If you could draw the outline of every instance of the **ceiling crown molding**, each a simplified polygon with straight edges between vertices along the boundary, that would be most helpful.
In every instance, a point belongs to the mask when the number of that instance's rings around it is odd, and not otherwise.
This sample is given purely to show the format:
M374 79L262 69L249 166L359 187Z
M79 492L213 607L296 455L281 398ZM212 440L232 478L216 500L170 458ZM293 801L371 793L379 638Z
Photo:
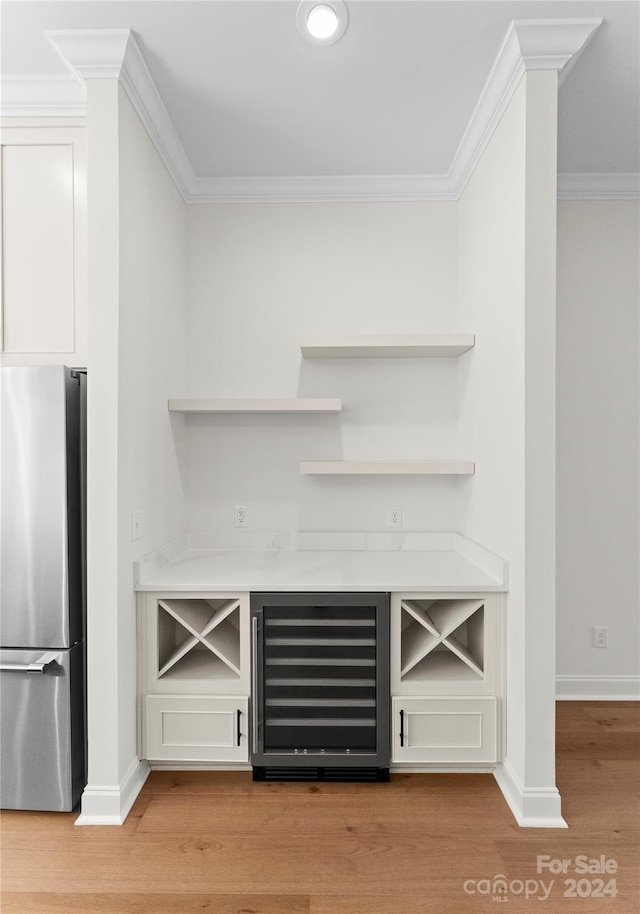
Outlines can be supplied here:
M518 43L525 70L558 70L560 85L602 22L602 18L574 19L516 20L512 23L510 32ZM508 33L507 40L511 39Z
M640 199L640 174L636 173L559 173L558 178L558 191L557 195L559 200L631 200Z
M129 29L97 29L93 30L68 30L48 31L44 33L66 66L83 81L93 78L118 79L123 68L125 56L132 34Z
M254 177L196 178L186 202L191 203L222 202L347 202L367 202L444 200L455 199L455 194L448 191L445 175L426 175L358 175L278 177L274 176Z
M0 86L2 103L2 115L9 117L86 117L86 93L82 85L74 75L17 76L13 75L3 75Z
M107 78L119 80L186 203L225 202L436 200L458 199L526 70L558 70L562 80L600 25L601 19L514 20L509 28L447 174L397 175L222 177L196 177L132 31L126 29L49 31L45 33L74 77L3 78L2 114L48 116L85 113L80 98L86 80ZM609 175L593 198L604 200L607 186L616 199L623 197L623 187L634 187L632 180L614 181ZM575 199L580 181L566 182ZM589 196L585 188L581 197Z
M517 20L512 22L494 63L452 162L447 179L457 196L461 195L526 70L556 70L565 75L601 23L603 19L560 19L556 20Z
M132 31L127 29L101 30L70 30L45 32L47 37L65 63L82 82L92 79L115 79L119 80L183 198L187 201L196 178L191 165Z

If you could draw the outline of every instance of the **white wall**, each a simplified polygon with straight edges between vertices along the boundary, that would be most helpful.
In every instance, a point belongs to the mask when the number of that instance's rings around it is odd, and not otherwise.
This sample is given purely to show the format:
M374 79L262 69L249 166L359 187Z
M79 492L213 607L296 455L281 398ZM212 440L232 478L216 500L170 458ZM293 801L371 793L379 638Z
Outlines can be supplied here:
M183 495L177 459L183 420L170 421L166 401L185 379L185 266L186 210L181 198L117 80L90 80L88 88L89 150L89 347L91 370L89 377L88 624L89 782L83 797L81 823L119 820L136 794L141 776L136 746L136 618L133 585L133 560L183 533L185 524ZM143 536L132 542L131 512L141 511Z
M460 395L461 446L476 459L476 476L460 485L459 530L510 560L510 587L507 617L507 744L500 782L522 820L559 818L560 806L555 784L554 735L555 644L555 227L556 73L538 72L525 74L461 198L459 220L459 315L477 334L476 348L461 362Z
M299 460L307 458L442 457L457 456L456 360L301 360L299 346L300 335L448 332L456 330L456 203L368 204L293 204L274 205L211 204L188 207L189 256L188 388L174 396L229 397L342 397L344 410L338 417L195 417L188 419L188 459L183 468L192 531L228 530L233 527L233 504L247 505L250 530L345 529L386 529L388 506L401 505L405 529L456 529L455 479L300 477Z
M558 694L594 697L640 696L639 517L639 424L640 204L636 201L569 201L558 204L558 504L557 508L558 602ZM606 651L592 647L592 626L609 626L610 647Z

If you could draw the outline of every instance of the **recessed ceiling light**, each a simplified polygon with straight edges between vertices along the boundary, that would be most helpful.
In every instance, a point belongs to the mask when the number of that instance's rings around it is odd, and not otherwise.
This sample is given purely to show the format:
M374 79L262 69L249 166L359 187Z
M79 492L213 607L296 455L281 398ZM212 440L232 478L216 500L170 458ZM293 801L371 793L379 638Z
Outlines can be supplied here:
M332 7L324 4L319 4L311 9L307 17L307 28L313 37L320 39L325 39L329 38L334 34L338 27L338 18Z
M344 0L327 0L327 2L318 2L318 0L302 0L297 9L296 20L298 29L302 37L309 43L316 45L326 45L335 43L340 39L346 30L348 23L348 12Z

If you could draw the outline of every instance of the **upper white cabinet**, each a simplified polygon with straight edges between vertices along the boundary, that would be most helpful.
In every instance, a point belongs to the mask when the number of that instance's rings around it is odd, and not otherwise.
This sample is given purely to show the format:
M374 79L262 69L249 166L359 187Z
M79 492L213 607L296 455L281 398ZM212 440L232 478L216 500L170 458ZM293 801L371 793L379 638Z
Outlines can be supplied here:
M2 310L2 361L5 365L66 363L74 366L86 366L86 130L81 127L8 127L2 132Z

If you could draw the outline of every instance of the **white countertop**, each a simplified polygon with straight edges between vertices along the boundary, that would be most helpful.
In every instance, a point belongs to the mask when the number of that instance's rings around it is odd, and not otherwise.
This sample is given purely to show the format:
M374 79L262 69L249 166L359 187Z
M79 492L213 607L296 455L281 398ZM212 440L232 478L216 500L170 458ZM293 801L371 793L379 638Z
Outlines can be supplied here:
M461 536L454 533L377 538L368 535L361 541L339 537L333 542L341 542L346 548L257 548L183 548L185 542L146 557L136 564L136 591L190 592L203 591L349 592L390 591L478 592L507 591L506 563L498 557ZM315 538L315 543L330 544L331 540ZM420 545L429 545L437 548L415 548Z

